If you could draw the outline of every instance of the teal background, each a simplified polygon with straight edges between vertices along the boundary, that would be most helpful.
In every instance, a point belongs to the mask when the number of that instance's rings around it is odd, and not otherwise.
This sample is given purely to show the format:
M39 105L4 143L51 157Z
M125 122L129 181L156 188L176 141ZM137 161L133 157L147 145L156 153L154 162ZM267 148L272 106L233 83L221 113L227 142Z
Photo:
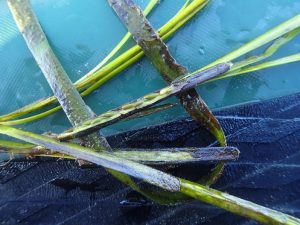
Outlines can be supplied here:
M191 71L195 70L226 54L278 24L292 17L300 12L300 0L211 0L208 6L173 36L167 43L174 57ZM54 1L46 0L32 0L33 7L54 50L72 80L75 81L89 71L109 53L125 34L126 30L105 0L58 0ZM25 42L20 35L4 0L0 0L0 93L0 114L4 114L21 107L33 101L53 94L26 46ZM209 106L213 109L290 94L300 91L299 62L207 84L197 88ZM134 65L121 73L85 99L92 109L99 114L164 86L164 82L145 56ZM144 118L122 123L105 128L104 133L109 134L175 119L186 115L179 105L173 109ZM180 0L162 0L150 15L149 18L154 27L158 28L174 15L186 1ZM21 127L40 133L51 130L55 132L61 131L70 126L62 112L47 118ZM286 46L274 57L300 52L300 38L298 37ZM149 2L145 0L135 0L142 8ZM135 44L132 39L123 50ZM177 101L174 97L171 101ZM261 52L260 48L256 53Z

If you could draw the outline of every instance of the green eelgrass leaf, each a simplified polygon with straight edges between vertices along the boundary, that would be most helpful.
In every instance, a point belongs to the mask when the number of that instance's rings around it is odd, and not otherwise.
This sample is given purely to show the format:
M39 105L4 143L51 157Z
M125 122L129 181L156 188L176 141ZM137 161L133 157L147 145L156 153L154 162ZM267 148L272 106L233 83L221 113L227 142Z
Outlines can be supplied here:
M126 174L142 180L150 184L175 193L181 193L193 198L218 207L239 215L250 218L264 224L300 224L300 220L294 217L256 204L216 190L182 179L173 176L168 174L144 165L112 155L111 153L103 152L95 152L91 149L83 147L79 145L68 143L63 143L51 138L6 126L0 125L0 133L37 145L65 154L69 155L89 161L115 171L115 175ZM126 180L126 177L122 181L130 185L131 180Z
M231 77L240 75L265 69L272 67L283 65L300 61L300 54L298 53L299 54L295 54L288 56L284 57L269 61L264 62L260 64L258 64L240 69L236 71L230 71L219 77L213 79L207 82L211 82L213 81Z
M274 45L270 49L270 53L274 52L280 47L287 42L285 41L291 39L299 32L300 24L300 13L292 18L282 23L270 30L237 49L222 57L202 68L201 68L194 72L195 73L212 66L222 62L234 61L236 59L256 49L277 39L279 39L279 41ZM288 37L287 39L285 36L286 34ZM270 54L268 53L268 51L266 55Z
M128 50L99 70L92 74L87 75L83 77L75 83L76 88L80 89L84 86L90 85L89 88L81 92L81 96L83 97L89 94L100 86L107 81L142 57L143 53L139 47L140 46L135 46ZM187 22L198 12L207 4L208 0L194 0L191 4L182 10L181 14L177 14L162 27L159 32L163 40L170 37L180 28ZM33 112L51 104L56 103L56 99L53 95L51 97L44 99L23 107L13 112L0 116L0 121L5 121L12 120L19 117L27 115L29 113ZM54 110L54 108L40 114L35 115L28 120L24 119L18 120L11 123L20 124L40 119L53 113L61 109L58 105Z
M42 113L28 117L26 117L22 119L12 120L0 122L0 124L5 125L12 126L27 123L38 120L58 111L61 109L61 106L57 106L55 107ZM164 104L162 105L154 106L143 110L127 118L124 118L124 120L128 120L138 118L149 115L153 113L159 112L170 108L174 106L176 104Z
M288 33L300 27L300 15L298 15L272 29L234 51L219 59L215 62L214 62L209 65L213 65L228 59L235 59L247 53ZM55 97L50 97L45 100L29 106L25 106L24 108L11 113L0 117L0 121L6 121L18 117L22 116L28 113L41 108L45 105L48 105L55 101ZM99 80L95 82L92 86L83 92L85 94L83 96L87 95L113 77L132 63L144 54L141 52L133 58L128 61L124 61L124 64L115 71L104 76ZM29 119L12 120L6 125L15 125L33 121L42 118L51 114L59 110L61 106L57 106L57 107L43 113L29 117ZM166 28L173 28L177 26L175 25L181 26L181 17L176 16L169 21L163 28L161 28L162 33L168 30L169 31L168 35L172 35L172 32ZM194 15L192 9L194 9L191 4L190 8L187 8L183 18L188 20ZM234 75L238 75L244 71L250 72L255 69L252 66L248 71L245 67ZM278 63L278 60L273 66L281 65L284 63ZM293 61L298 61L297 57L295 56L297 58L293 58ZM267 65L263 64L262 70ZM221 79L224 77L219 77L215 79ZM198 71L204 69L205 68L200 68ZM228 77L226 74L224 78ZM290 61L285 62L289 63ZM206 66L207 68L210 66Z
M121 40L113 49L101 62L90 71L89 72L88 74L91 74L98 70L109 61L113 58L113 57L126 43L131 37L131 35L128 31L123 38ZM144 11L144 15L145 13L146 17L159 2L159 0L150 0Z

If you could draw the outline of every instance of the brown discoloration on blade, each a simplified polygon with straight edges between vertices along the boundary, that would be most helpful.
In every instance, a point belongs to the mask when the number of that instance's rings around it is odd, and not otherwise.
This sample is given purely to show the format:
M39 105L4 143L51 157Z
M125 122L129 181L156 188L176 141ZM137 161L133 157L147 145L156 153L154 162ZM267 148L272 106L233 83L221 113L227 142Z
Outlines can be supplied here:
M216 138L219 142L220 142L221 146L226 146L226 139L222 129L217 119L212 113L206 104L198 94L195 89L191 89L193 90L189 90L184 93L178 95L179 98L181 103L188 112L193 119L208 129Z
M134 4L132 0L108 0L110 4L121 20L126 26L131 33L134 39L140 46L143 50L145 54L160 73L166 82L170 83L174 80L183 75L188 74L188 70L182 66L178 64L169 51L167 46L164 43L143 14L142 10ZM196 90L189 90L191 91L179 95L178 97L185 109L192 117L194 119L209 130L216 138L220 143L220 145L225 146L226 144L225 136L219 123L207 106L201 97L197 94Z
M85 135L116 122L126 118L163 100L174 95L184 92L188 90L192 90L197 85L221 74L229 70L230 64L226 63L222 63L215 66L202 71L196 74L192 75L187 75L178 79L171 83L171 85L164 88L155 92L151 93L132 102L126 105L126 107L121 106L115 109L109 111L93 119L87 121L82 124L57 136L61 140L66 140L78 137Z

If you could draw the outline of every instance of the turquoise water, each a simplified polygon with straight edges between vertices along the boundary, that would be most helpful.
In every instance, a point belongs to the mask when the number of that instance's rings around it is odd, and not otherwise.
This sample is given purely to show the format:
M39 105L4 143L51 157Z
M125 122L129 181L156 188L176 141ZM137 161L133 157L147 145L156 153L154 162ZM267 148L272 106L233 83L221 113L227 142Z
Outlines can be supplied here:
M238 0L211 0L210 4L191 21L177 32L167 43L177 61L193 71L207 64L231 51L278 24L300 12L300 2L296 0L254 0L250 1ZM53 48L72 80L76 81L103 59L125 34L126 30L105 1L89 0L85 1L77 0L62 0L52 1L32 0L33 7ZM26 46L13 21L5 1L0 1L0 52L1 68L0 99L1 103L0 114L4 114L30 103L34 100L51 95L51 91L48 85ZM215 109L241 103L286 95L300 91L299 62L233 78L222 80L199 87L199 92L211 108ZM95 112L100 113L141 96L166 85L159 75L145 57L137 63L118 75L85 99ZM109 134L175 119L186 115L179 106L173 109L145 118L112 126L105 129L105 133ZM174 15L183 4L184 0L162 0L149 17L154 27L158 28ZM42 120L26 125L26 129L41 133L50 130L58 132L70 126L61 112ZM300 52L300 36L286 46L274 57ZM140 0L135 2L144 7L148 1ZM127 47L131 46L135 43L131 40Z

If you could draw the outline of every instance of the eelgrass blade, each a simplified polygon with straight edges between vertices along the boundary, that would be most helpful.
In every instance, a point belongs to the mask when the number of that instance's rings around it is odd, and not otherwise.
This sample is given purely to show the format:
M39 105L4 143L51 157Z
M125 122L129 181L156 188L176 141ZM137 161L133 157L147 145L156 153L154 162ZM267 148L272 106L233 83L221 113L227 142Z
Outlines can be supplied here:
M173 176L166 173L138 163L118 157L106 152L95 152L91 149L74 144L60 142L55 139L32 133L6 126L0 125L0 133L37 145L68 155L86 160L110 169L114 170L116 176L117 173L126 174L171 192L184 194L198 200L224 209L228 211L257 221L264 224L271 224L296 225L300 224L300 220L294 217L256 204L222 192L182 179ZM132 180L128 180L128 185Z
M59 105L47 111L28 117L26 117L22 119L12 120L0 122L0 124L10 126L12 126L27 123L35 121L45 117L52 114L53 113L59 111L61 108L61 106ZM166 110L175 106L175 104L162 104L164 105L155 106L148 108L130 116L128 118L124 118L124 120L128 120L132 119L139 118L155 113L160 112L164 110Z
M178 14L180 14L183 10L185 8L189 5L192 0L186 0L186 1L182 7L177 13ZM143 13L146 15L147 15L145 12Z
M12 13L16 23L26 42L29 49L37 62L60 104L69 120L73 126L77 126L82 123L95 116L94 112L87 106L74 86L53 52L41 27L31 7L29 0L17 1L19 0L8 0L8 4ZM99 131L93 134L90 134L82 138L82 144L89 147L95 151L110 151L111 148L105 137ZM132 180L127 174L117 174L116 178L120 180Z
M209 82L226 78L247 73L256 71L267 68L286 64L299 61L299 54L296 54L284 57L268 62L264 62L260 64L252 65L265 59L268 58L278 51L279 49L292 40L300 33L300 24L296 29L292 30L278 38L260 55L255 55L247 57L246 59L238 62L235 62L232 68L227 72L221 76L208 81ZM247 44L255 47L255 42L253 41ZM256 39L263 39L265 34ZM243 47L240 47L241 51L243 51ZM228 58L228 54L227 56L222 58ZM289 20L293 22L293 19ZM239 55L235 56L239 58ZM281 25L276 28L281 27ZM214 63L210 64L213 65ZM300 20L300 18L297 19Z
M270 209L240 198L231 195L227 193L222 192L182 179L180 179L181 183L181 192L195 199L197 199L206 203L217 206L233 213L256 220L258 222L269 225L271 224L276 225L300 225L300 219L288 215L275 210Z
M94 73L85 75L80 81L75 82L76 89L80 89L86 86L90 86L88 89L81 93L81 96L85 96L101 86L104 83L112 78L117 74L131 65L143 56L143 52L140 47L136 45L122 54L111 62L106 65L102 68ZM198 12L208 3L208 0L194 0L191 4L186 7L180 14L177 14L162 27L160 34L164 40L170 37L180 28L186 23ZM0 122L5 121L12 120L19 117L27 115L29 113L33 112L56 102L56 98L53 96L48 98L37 101L39 103L34 103L30 104L8 114L0 116ZM51 109L41 114L36 115L33 119L40 119L53 113L59 110L57 107L56 110ZM14 124L20 124L28 122L28 120L23 120L14 121Z
M272 29L250 42L242 46L238 49L232 52L210 64L192 73L196 73L202 70L211 66L230 59L235 59L245 54L290 32L300 27L300 15L298 15ZM121 60L121 66L116 69L113 69L112 72L106 74L107 70L103 70L102 73L100 69L93 79L93 85L85 91L85 95L82 96L87 95L96 89L109 80L122 70L126 68L137 60L143 55L143 52L135 51L138 49L133 49L139 46L136 46L122 54L123 58L120 55L115 61ZM161 28L159 33L162 35L162 39L168 38L178 29L207 4L207 1L194 0L180 15L177 15L169 21L166 25ZM42 99L35 104L28 105L20 109L5 115L0 116L0 121L4 121L11 120L18 117L23 116L29 113L39 109L55 102L55 97L52 96L42 101ZM46 111L39 116L39 115L31 119L40 119L51 114L55 112L60 109ZM28 121L25 119L12 122L12 124L20 124L25 123ZM94 81L100 78L101 76L102 78L94 83ZM138 53L132 55L133 52ZM109 67L110 64L106 65Z
M169 33L173 34L173 32L179 29L183 25L205 6L206 6L209 0L194 0L191 4L184 8L180 14L177 14L162 27L159 31L160 35L163 40L169 37ZM105 66L100 70L93 74L86 76L82 79L80 83L75 83L76 87L83 88L92 82L98 80L104 76L108 69L111 73L111 71L116 69L131 58L144 55L140 46L136 45L121 55L110 63L110 65ZM141 55L138 54L142 53Z
M114 149L112 154L118 157L123 158L134 161L149 165L158 165L156 164L165 165L174 165L184 163L190 163L205 164L222 161L229 161L236 160L239 155L239 151L234 147L208 147L206 148L168 148L164 149L164 148L158 150L148 149Z
M41 27L31 7L29 0L17 1L19 0L8 0L9 6L18 27L35 59L39 65L47 81L72 125L77 126L82 123L95 116L94 112L87 106L74 86L53 52ZM95 151L110 151L111 148L104 136L99 131L95 133L87 135L81 138L83 146L87 146ZM109 172L122 182L126 181L126 182L130 181L129 185L137 191L143 194L148 191L139 190L134 181L127 174L117 173L110 169ZM191 77L190 80L194 80Z
M164 42L161 39L148 20L143 14L140 8L134 4L133 0L108 0L108 1L120 19L132 35L133 38L142 49L148 58L160 73L166 82L169 83L181 76L189 73L186 68L178 64L172 56ZM192 118L198 122L214 135L219 142L221 146L227 145L224 133L218 121L214 116L205 103L195 90L192 89L177 96L179 99L182 105Z
M112 59L115 54L122 48L131 37L131 35L128 31L123 38L121 40L113 49L98 65L91 70L88 74L91 74L98 70L104 65L111 59ZM159 2L159 0L150 0L144 11L145 16L147 16L152 10Z
M272 29L268 31L251 41L242 46L226 55L218 59L204 67L199 69L192 73L196 73L204 69L220 63L223 62L233 61L241 56L242 56L260 47L286 35L290 33L291 32L299 32L300 24L300 14L299 14L280 24ZM279 47L283 46L280 43ZM284 44L285 44L284 38L283 40Z
M260 64L257 64L253 66L246 67L234 72L229 72L222 75L214 78L203 83L207 83L235 76L242 75L248 73L257 71L273 67L284 65L291 63L298 62L300 61L300 53L296 54L270 61L265 62ZM57 106L57 107L42 113L22 119L8 121L0 122L0 124L5 125L11 126L16 125L27 123L41 119L51 114L60 110L62 106ZM168 109L174 106L174 104L166 104L168 105L163 105L155 107L155 106L140 112L135 115L129 116L129 117L124 119L124 120L128 120L138 118L152 114L158 112Z
M6 151L7 149L7 151L19 149L21 150L25 150L25 152L27 152L36 146L31 144L25 143L20 143L11 141L1 140L0 141L0 147L1 149Z
M283 46L295 38L300 32L300 28L298 28L282 36L277 39L260 55L256 55L248 57L244 60L237 62L235 62L230 72L234 72L239 70L247 66L263 60L271 56L275 53Z
M289 56L283 57L278 59L265 62L260 64L256 64L256 65L243 68L237 71L234 71L226 73L223 75L219 77L217 77L207 82L211 82L213 81L231 77L244 74L261 70L266 69L272 67L289 64L290 63L299 62L300 60L300 54L298 53L299 54L294 54Z
M34 58L42 71L45 77L72 125L76 126L89 119L93 118L95 114L90 109L85 103L73 85L67 74L57 58L49 44L45 35L36 17L31 8L29 0L20 1L14 0L8 0L8 4L17 25L24 38L25 41ZM85 136L85 141L88 146L99 150L110 149L109 145L105 138L99 132L86 137Z
M4 121L1 121L0 124L5 125L11 126L23 124L28 123L39 120L52 114L56 112L57 112L63 108L59 105L60 106L56 106L53 108L44 112L31 116L26 117L21 119L17 119ZM24 112L23 110L22 113Z
M5 134L10 136L33 144L42 146L48 149L72 156L76 158L84 159L84 160L95 163L103 166L126 174L142 180L148 180L154 185L158 185L163 188L173 192L175 191L179 191L180 188L178 180L168 175L161 172L134 162L122 158L122 163L119 158L107 152L95 152L94 149L87 148L76 144L60 142L52 138L47 137L40 135L35 134L10 127L6 126L0 125L0 133ZM144 169L147 168L147 171Z
M149 108L147 108L143 110L125 118L124 117L124 121L126 121L134 119L140 118L156 113L166 110L167 110L177 105L176 103L168 103L166 104L162 104L157 106L153 106Z
M238 149L234 147L205 147L201 148L189 147L184 147L180 148L167 148L157 149L135 148L113 148L112 154L119 157L138 162L149 165L175 165L185 163L190 163L205 164L212 163L224 160L225 161L230 161L238 159L239 155ZM59 153L36 146L31 144L0 140L0 152L11 154L17 154L32 157L49 157L62 158L75 159L71 156L63 155Z
M130 49L120 56L117 60L121 60L122 55L124 60L123 64L116 69L106 75L102 75L101 71L97 74L92 75L89 77L85 77L87 83L94 83L81 93L84 97L89 94L98 88L106 82L112 78L142 57L144 53L138 45ZM157 31L162 39L165 40L169 38L180 28L186 23L195 15L208 4L209 0L194 0L190 5L186 6L184 5L181 9L181 13L178 13L170 20L160 29Z
M116 122L122 119L138 112L141 110L151 106L167 98L185 91L192 89L197 85L222 74L229 70L232 64L229 63L222 63L193 75L187 75L179 78L171 83L171 85L157 91L144 96L134 101L124 105L120 107L106 112L100 115L95 118L85 122L84 123L57 136L58 139L62 140L66 140L76 138L85 135Z

